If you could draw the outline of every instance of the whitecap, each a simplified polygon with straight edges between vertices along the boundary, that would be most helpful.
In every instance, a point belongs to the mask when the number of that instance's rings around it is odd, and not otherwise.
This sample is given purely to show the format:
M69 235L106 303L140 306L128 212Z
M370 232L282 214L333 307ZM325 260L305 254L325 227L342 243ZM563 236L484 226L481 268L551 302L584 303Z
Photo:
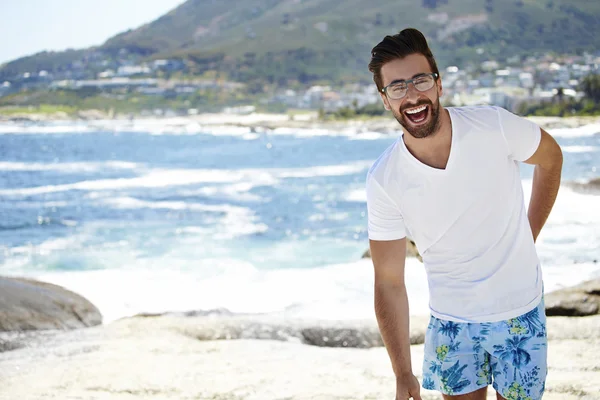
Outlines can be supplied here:
M369 160L359 161L344 164L319 166L305 168L287 169L273 169L275 176L282 178L308 178L315 177L351 175L365 171L372 165L373 161Z
M239 215L246 214L249 210L246 208L222 204L210 204L192 203L181 201L145 201L130 197L114 197L102 199L103 204L122 209L135 209L146 208L159 209L182 210L188 210L214 212L225 212L234 213Z
M366 191L363 187L362 189L357 189L347 192L343 197L344 201L355 202L366 203L367 200L366 195Z
M144 208L173 210L178 211L187 210L209 212L223 214L219 216L219 220L213 223L209 231L213 240L230 239L236 237L267 232L268 228L266 224L258 222L258 218L253 211L248 208L224 204L211 204L193 203L181 201L146 201L128 197L102 198L102 204L121 209L140 209Z
M182 186L200 183L231 182L236 182L245 179L253 179L248 175L248 171L238 170L239 171L223 170L172 170L155 169L140 177L111 179L90 180L69 184L51 185L27 188L11 189L4 189L0 190L0 195L19 195L24 196L60 192L72 190L83 190L90 191L109 190L140 187L149 188L175 186Z
M575 146L562 146L561 148L563 152L572 153L582 153L595 152L599 150L600 150L600 147L594 146L579 146L573 145Z
M70 124L60 125L46 125L36 124L30 125L8 124L0 124L0 134L37 134L41 135L46 134L78 134L94 132L94 128L88 125L74 125Z
M366 131L362 132L358 132L351 135L348 136L350 136L350 140L371 140L388 139L392 136L391 135L385 133L373 131Z
M19 162L0 162L0 171L55 171L68 173L89 172L94 172L103 171L107 169L111 169L132 170L139 169L142 165L131 162L121 161L108 161L104 162L63 162L45 163L33 162L29 163Z
M0 189L0 195L10 195L27 196L76 190L93 191L115 190L130 188L150 188L176 186L184 186L202 183L232 183L236 185L225 189L231 194L247 191L257 186L269 186L276 185L281 179L290 178L304 178L351 175L366 171L372 164L372 160L352 162L345 164L317 166L304 168L243 169L235 170L201 169L154 169L141 176L128 178L89 180L66 184L13 189ZM137 164L126 165L116 164L120 167L139 168Z

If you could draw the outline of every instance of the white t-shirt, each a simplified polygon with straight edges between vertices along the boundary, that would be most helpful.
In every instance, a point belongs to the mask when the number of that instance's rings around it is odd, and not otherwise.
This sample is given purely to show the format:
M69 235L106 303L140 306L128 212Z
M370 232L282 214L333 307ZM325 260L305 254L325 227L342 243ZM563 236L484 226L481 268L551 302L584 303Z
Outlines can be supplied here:
M423 164L408 151L401 136L382 154L370 169L367 178L368 233L370 239L381 241L401 239L407 235L413 239L422 257L429 284L431 313L438 318L460 322L493 322L512 318L532 310L540 303L542 295L542 274L525 208L518 163L527 159L536 151L541 138L541 131L537 125L498 107L473 107L448 108L452 124L451 149L446 169L437 169Z

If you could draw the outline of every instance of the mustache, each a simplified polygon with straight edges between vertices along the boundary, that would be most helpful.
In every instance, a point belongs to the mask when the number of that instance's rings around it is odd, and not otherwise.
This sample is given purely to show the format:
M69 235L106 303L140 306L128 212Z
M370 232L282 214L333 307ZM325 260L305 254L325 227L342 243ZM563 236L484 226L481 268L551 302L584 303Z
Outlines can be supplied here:
M399 111L403 113L406 110L412 108L419 107L424 105L429 106L432 108L433 108L433 103L430 101L422 101L415 104L408 104L403 106Z

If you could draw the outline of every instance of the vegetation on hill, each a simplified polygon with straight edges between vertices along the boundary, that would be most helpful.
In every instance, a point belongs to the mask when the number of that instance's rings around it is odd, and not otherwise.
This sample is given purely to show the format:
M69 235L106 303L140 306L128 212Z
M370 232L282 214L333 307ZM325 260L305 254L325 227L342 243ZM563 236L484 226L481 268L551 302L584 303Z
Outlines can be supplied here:
M569 116L583 116L600 115L600 74L590 74L583 79L581 83L581 89L584 93L584 97L580 100L570 99L566 97L560 88L557 94L552 101L539 104L523 104L520 108L519 113L523 115L554 116L558 116L562 117Z
M169 110L182 114L186 114L190 108L198 108L205 112L219 112L223 107L239 104L246 104L258 100L251 96L238 93L234 94L212 90L200 91L195 93L161 96L144 95L136 92L115 95L106 93L97 90L84 89L80 90L46 90L28 91L6 96L0 98L0 114L30 113L49 114L60 111L71 115L78 111L94 109L108 113L113 112L137 114L141 112L152 112L156 110Z

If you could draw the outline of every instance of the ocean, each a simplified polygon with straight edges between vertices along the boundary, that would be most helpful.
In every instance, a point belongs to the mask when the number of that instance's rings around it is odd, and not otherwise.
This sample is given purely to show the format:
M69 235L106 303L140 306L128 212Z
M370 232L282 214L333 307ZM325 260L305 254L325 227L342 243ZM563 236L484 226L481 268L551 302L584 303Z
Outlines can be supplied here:
M335 132L321 129L259 129L207 126L178 118L128 121L64 121L39 124L0 123L0 275L25 276L61 285L86 297L100 309L106 322L139 313L225 309L235 313L257 313L288 317L338 320L374 319L372 261L360 258L368 246L364 183L368 167L398 136L349 129ZM573 191L567 182L583 182L600 176L600 123L572 129L549 129L564 151L563 183L555 207L537 243L543 270L546 292L600 276L600 196ZM427 314L427 283L422 263L409 258L406 269L411 314ZM530 196L533 167L521 167L526 202Z

